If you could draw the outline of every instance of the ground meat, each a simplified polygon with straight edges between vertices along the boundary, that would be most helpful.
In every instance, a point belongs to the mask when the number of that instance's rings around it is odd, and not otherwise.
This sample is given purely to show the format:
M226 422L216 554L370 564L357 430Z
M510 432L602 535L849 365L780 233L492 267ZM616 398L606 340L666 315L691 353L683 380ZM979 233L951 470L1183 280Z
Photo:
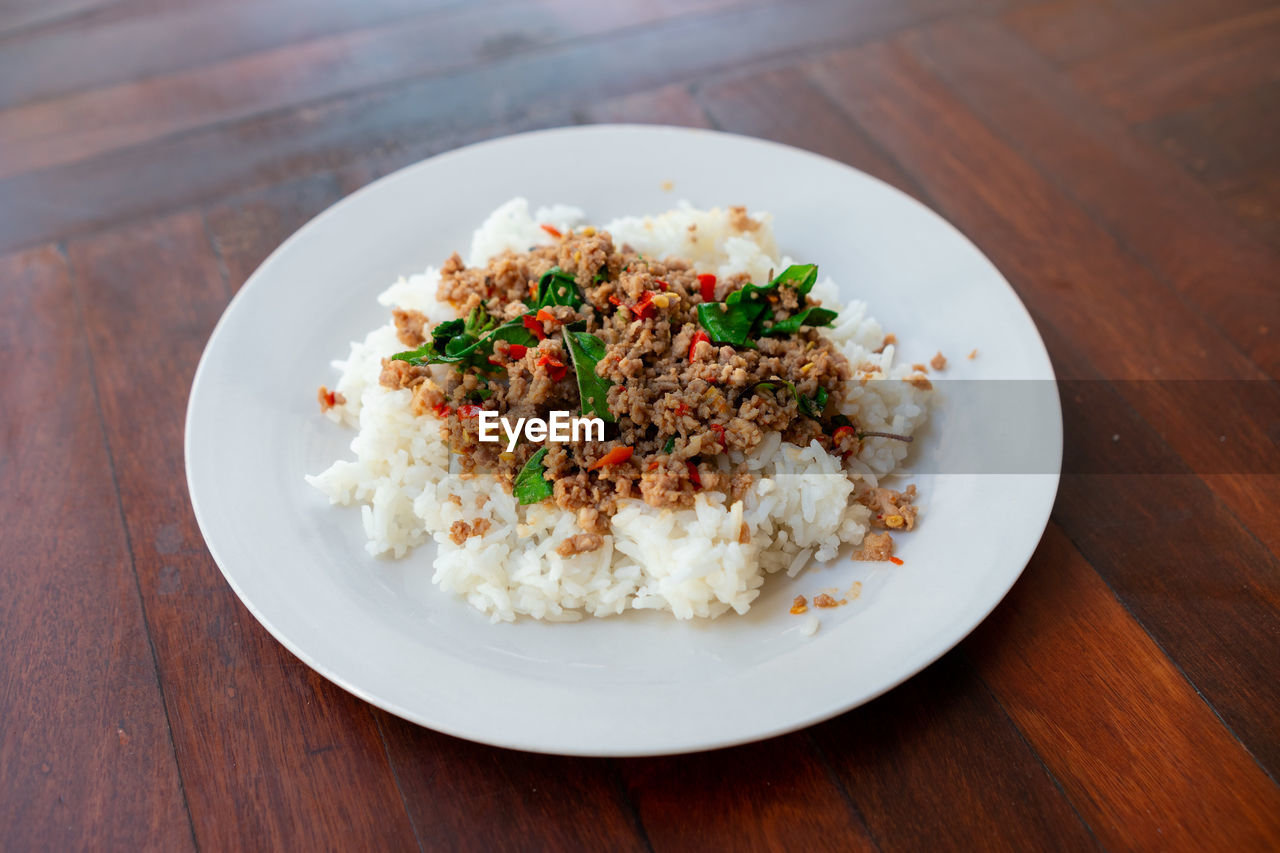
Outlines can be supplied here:
M837 600L827 593L822 593L814 598L814 606L821 608L833 608L847 603L846 600Z
M470 523L460 520L453 523L450 528L450 538L456 545L462 545L466 539L472 536L482 536L491 529L492 523L488 518L475 518ZM456 497L454 494L449 497Z
M422 345L427 338L426 327L429 321L428 316L419 311L394 308L392 313L399 340L407 347L416 348Z
M869 533L865 536L860 551L854 554L853 559L863 561L891 561L893 557L893 541L891 535L887 533Z
M729 208L729 222L732 229L741 232L756 231L759 227L759 223L748 215L745 207L739 206L734 206Z
M525 347L498 340L486 358L491 367L434 373L430 367L387 358L378 381L390 389L413 388L412 412L435 416L464 477L491 470L509 488L532 455L545 445L544 478L554 484L552 499L558 507L574 511L586 537L606 532L620 500L637 497L656 507L689 508L700 491L718 491L741 501L756 479L742 467L724 472L715 458L728 452L751 453L772 431L801 446L815 440L835 454L851 452L832 439L835 413L854 371L828 338L807 327L791 335L760 338L753 347L718 346L707 342L696 312L703 290L692 262L677 258L646 258L614 244L609 233L586 228L525 252L503 252L481 267L467 267L456 253L443 264L437 297L466 316L473 310L496 323L519 318L538 340ZM509 453L504 442L479 442L478 404L513 422L520 418L548 418L551 410L582 411L576 369L562 332L570 325L596 336L606 347L594 373L609 382L606 403L611 418L604 441L521 442ZM547 306L531 317L540 278L554 267L573 278L584 304ZM416 311L395 311L396 332L405 346L418 346L431 336L425 317ZM815 301L784 286L765 310L776 321ZM713 295L720 301L747 283L745 276L717 277ZM740 232L759 228L743 208L734 208L729 224ZM596 466L611 448L631 448L628 459ZM829 401L821 411L802 411L796 395L811 402L824 393Z
M922 373L918 372L910 375L904 380L909 384L921 390L928 390L932 389L932 384L928 378Z
M794 599L789 612L794 615L798 615L807 611L807 603L805 597L802 595L798 595Z
M562 542L556 551L560 556L568 558L577 554L595 551L603 545L603 537L595 533L584 533L571 536Z
M347 402L345 396L339 392L335 391L331 391L326 387L322 385L318 390L317 398L323 412L328 411L334 407L343 405Z
M379 385L392 389L411 388L425 381L430 373L429 367L412 365L405 361L386 358L382 360L382 368L379 378Z
M939 371L945 370L947 365L947 360L939 350L930 361L930 364L934 370Z
M918 509L912 503L916 496L916 487L911 485L901 492L885 488L876 488L859 497L859 502L870 508L873 512L872 523L873 527L906 530L913 530Z

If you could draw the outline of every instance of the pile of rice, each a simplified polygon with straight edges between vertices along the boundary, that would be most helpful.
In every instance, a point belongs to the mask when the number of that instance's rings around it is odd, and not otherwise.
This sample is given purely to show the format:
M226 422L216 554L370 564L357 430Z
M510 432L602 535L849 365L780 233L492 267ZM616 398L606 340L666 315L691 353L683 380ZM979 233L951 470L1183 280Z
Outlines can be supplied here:
M524 507L490 475L460 476L434 419L411 414L409 390L389 390L378 384L382 359L404 349L390 321L353 345L348 359L333 364L342 373L335 387L348 401L328 411L328 417L358 429L350 447L355 459L341 460L306 480L339 505L359 504L370 555L400 557L432 538L437 545L433 582L499 621L523 615L560 622L618 614L630 608L666 610L683 619L747 612L767 574L782 571L794 576L813 560L831 561L843 545L858 545L869 528L870 510L853 499L899 467L908 450L904 443L882 438L867 439L859 456L842 461L816 443L800 448L771 435L751 454L730 453L733 466L745 461L758 480L745 499L727 506L725 494L703 492L692 510L657 509L637 500L623 502L600 549L565 558L555 548L578 531L576 514L547 503ZM760 227L742 234L730 227L728 211L681 206L657 217L621 219L603 226L616 240L650 257L689 257L700 270L723 277L745 271L758 283L793 262L778 255L768 214L752 214ZM584 223L581 210L560 205L531 212L526 201L518 197L498 208L474 234L468 265L482 265L505 248L520 251L553 242L540 223L567 231ZM855 381L839 408L863 429L910 435L927 417L927 393L901 381ZM854 366L875 367L871 379L901 379L911 369L893 366L894 345L881 347L885 334L860 301L841 305L833 282L820 281L811 294L841 312L834 326L824 330ZM440 272L432 268L397 282L378 297L383 305L423 311L434 324L457 314L435 298ZM454 521L488 518L488 531L456 545L448 535ZM738 542L743 521L749 527L750 542Z

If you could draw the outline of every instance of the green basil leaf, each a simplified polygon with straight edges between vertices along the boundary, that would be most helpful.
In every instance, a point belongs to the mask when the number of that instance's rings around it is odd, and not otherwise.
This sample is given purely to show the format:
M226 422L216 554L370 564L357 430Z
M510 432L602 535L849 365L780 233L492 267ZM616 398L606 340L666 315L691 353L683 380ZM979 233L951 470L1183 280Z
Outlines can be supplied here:
M481 304L474 307L469 313L464 323L464 333L474 338L479 338L497 325L497 321L490 316L485 306Z
M468 321L456 319L439 324L432 332L432 340L415 350L399 353L391 357L414 365L431 364L454 364L460 371L472 366L484 372L501 369L488 363L495 342L500 339L527 346L536 346L538 340L523 324L521 316L493 328L479 339L465 331L466 325L474 320L481 325L491 326L493 321L488 319L480 320L474 311Z
M817 392L813 398L805 397L799 393L794 383L787 380L775 379L755 383L747 388L742 398L746 398L758 390L765 390L776 391L782 388L787 389L796 400L799 412L813 419L819 419L829 399L829 393L826 388L820 386Z
M776 287L785 285L793 287L802 295L808 294L812 288L816 284L818 269L817 265L811 264L793 265L788 267L772 280L770 287Z
M837 316L837 312L818 306L810 305L787 318L771 325L764 330L763 334L767 336L778 336L798 333L802 326L830 326Z
M713 343L755 348L755 344L752 338L753 329L764 314L766 308L765 304L739 303L730 303L727 299L725 303L701 303L695 306L699 322Z
M666 454L670 454L674 450L675 442L675 437L669 437L663 447L662 452Z
M564 271L559 266L554 266L540 277L537 288L534 309L557 305L577 307L583 304L583 297L577 286L574 276Z
M587 332L575 331L565 328L562 333L572 358L580 394L582 415L598 417L609 423L616 420L608 408L607 399L612 382L596 374L596 365L607 354L607 346L597 337Z
M553 485L545 479L543 461L549 448L543 447L531 456L518 474L513 485L513 494L521 505L535 504L553 496Z

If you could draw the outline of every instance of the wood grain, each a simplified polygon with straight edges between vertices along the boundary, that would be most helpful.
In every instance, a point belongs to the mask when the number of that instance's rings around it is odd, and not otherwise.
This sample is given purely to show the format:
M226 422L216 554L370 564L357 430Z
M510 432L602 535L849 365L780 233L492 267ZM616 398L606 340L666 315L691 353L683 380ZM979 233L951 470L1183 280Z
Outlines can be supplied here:
M896 691L814 730L815 741L851 794L880 849L1096 850L1097 842L1036 753L958 651L940 661ZM950 815L944 823L921 818L943 808ZM994 753L1001 757L997 765L985 760Z
M356 842L398 847L415 844L371 709L302 665L270 637L237 602L204 548L187 500L182 463L183 405L203 342L226 301L226 289L200 215L194 212L72 242L68 248L85 308L87 340L94 355L94 373L102 391L104 420L118 475L123 507L167 702L176 750L198 844L221 849L250 846L310 848Z
M7 651L0 659L0 723L5 734L0 756L4 793L0 798L0 846L7 850L105 847L186 850L194 847L141 600L119 511L108 452L97 413L93 378L83 367L92 351L76 333L80 314L62 254L48 246L0 259L0 354L11 367L0 379L3 400L24 402L18 417L6 416L0 449L0 518L0 553L4 554L4 571L0 573L0 642Z
M1193 307L1204 312L1226 336L1273 378L1280 375L1280 338L1263 329L1280 328L1280 300L1272 278L1280 265L1280 255L1223 216L1210 194L1150 148L1133 139L1124 126L1090 104L1053 76L1051 69L999 27L987 22L966 22L927 29L906 41L915 56L963 98L968 106L1021 151L1034 152L1031 159L1048 176L1190 302Z
M1170 36L1140 40L1091 61L1073 66L1070 77L1079 89L1133 124L1210 103L1216 99L1247 91L1280 78L1280 66L1275 59L1280 53L1280 9L1273 7L1223 20L1213 25Z
M1280 160L1276 157L1278 12L1269 0L794 0L532 0L212 0L15 0L0 8L0 350L10 368L0 380L0 554L0 724L0 848L9 849L1182 849L1265 850L1280 847L1280 520L1275 424L1280 423ZM617 761L540 756L480 746L413 726L350 697L293 658L240 606L206 551L187 500L182 461L183 412L196 359L226 302L284 237L341 196L394 169L462 144L529 129L605 121L705 126L795 144L866 170L935 208L969 235L1005 272L1042 331L1063 388L1067 467L1048 532L1015 590L961 646L890 694L807 731L714 753ZM1171 378L1226 381L1248 408L1222 426L1224 407L1192 401Z
M1091 221L981 126L901 44L856 50L829 57L812 68L815 77L918 179L933 203L963 227L997 237L984 247L1017 287L1046 337L1060 377L1085 379L1126 378L1158 379L1177 376L1256 377L1256 369L1199 316L1161 293L1163 287ZM1253 679L1234 679L1221 668L1270 658L1253 653L1276 646L1275 558L1238 519L1252 519L1260 535L1274 536L1270 477L1215 479L1219 504L1204 482L1188 476L1189 490L1170 490L1158 478L1116 477L1102 489L1082 488L1056 509L1075 541L1089 541L1084 555L1110 579L1136 584L1119 590L1126 600L1217 706L1246 730L1253 749L1266 753L1270 767L1280 757L1273 736L1272 701L1258 701L1273 690L1257 662ZM1120 382L1111 408L1135 414L1131 431L1138 441L1161 442L1185 450L1207 438L1190 409L1171 405L1142 383ZM1154 351L1161 339L1146 332L1149 316L1159 316L1165 332L1178 327L1174 339L1191 346ZM941 158L927 141L944 131L966 155ZM1217 603L1235 597L1234 605L1258 608L1255 619L1225 618ZM1200 594L1203 583L1242 591L1223 600ZM1067 424L1069 441L1099 434L1080 421ZM1159 439L1137 425L1144 413L1161 427ZM1212 553L1215 572L1205 575L1202 560ZM1265 447L1270 440L1258 434L1246 446ZM1166 595L1157 589L1182 581L1188 584ZM1086 416L1099 407L1080 406L1072 410ZM1076 349L1077 340L1089 340L1087 351ZM1062 487L1065 494L1075 481L1066 479Z
M804 735L791 735L759 743L696 755L622 760L618 763L628 791L654 850L781 850L785 849L838 850L873 850L876 846L847 798L819 760L810 741ZM689 807L691 801L700 804L696 810Z
M1280 841L1280 789L1239 746L1159 647L1137 625L1056 524L1051 524L1040 549L1012 594L965 645L983 675L1106 847L1122 849L1273 849ZM1083 694L1094 698L1086 705L1069 699Z

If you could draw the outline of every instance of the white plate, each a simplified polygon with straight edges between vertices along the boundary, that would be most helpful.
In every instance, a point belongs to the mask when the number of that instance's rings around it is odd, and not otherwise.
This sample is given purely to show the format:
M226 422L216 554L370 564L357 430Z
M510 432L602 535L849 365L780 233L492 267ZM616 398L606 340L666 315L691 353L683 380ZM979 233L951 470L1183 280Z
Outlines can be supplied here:
M362 698L403 718L464 738L526 750L581 755L645 755L721 747L790 731L857 706L898 684L946 652L990 612L1016 580L1040 538L1057 489L1062 424L1056 394L1050 392L1033 432L1052 458L1039 474L922 475L923 525L899 542L900 567L838 561L791 578L771 576L749 614L689 623L651 612L571 624L496 624L430 584L430 545L397 562L367 557L357 511L331 506L302 479L346 453L351 434L318 415L314 389L335 379L328 363L386 317L374 298L389 282L467 248L471 232L494 207L518 194L535 205L562 202L583 207L594 221L669 209L680 198L704 207L737 203L772 212L781 249L803 262L815 262L902 340L906 359L926 359L939 349L951 356L955 378L1053 380L1052 368L1034 325L1004 278L969 241L936 214L888 185L832 160L782 145L708 131L653 127L597 126L531 133L474 145L408 167L343 200L294 234L260 267L228 307L207 345L191 390L186 433L187 474L193 506L211 553L248 610L285 646L322 675ZM932 471L964 470L967 439L996 425L965 415L963 401L943 399L935 426L913 452ZM862 579L864 595L845 607L820 612L821 630L807 638L787 608L793 595L849 586ZM1033 428L1005 419L1000 440L1016 441Z

